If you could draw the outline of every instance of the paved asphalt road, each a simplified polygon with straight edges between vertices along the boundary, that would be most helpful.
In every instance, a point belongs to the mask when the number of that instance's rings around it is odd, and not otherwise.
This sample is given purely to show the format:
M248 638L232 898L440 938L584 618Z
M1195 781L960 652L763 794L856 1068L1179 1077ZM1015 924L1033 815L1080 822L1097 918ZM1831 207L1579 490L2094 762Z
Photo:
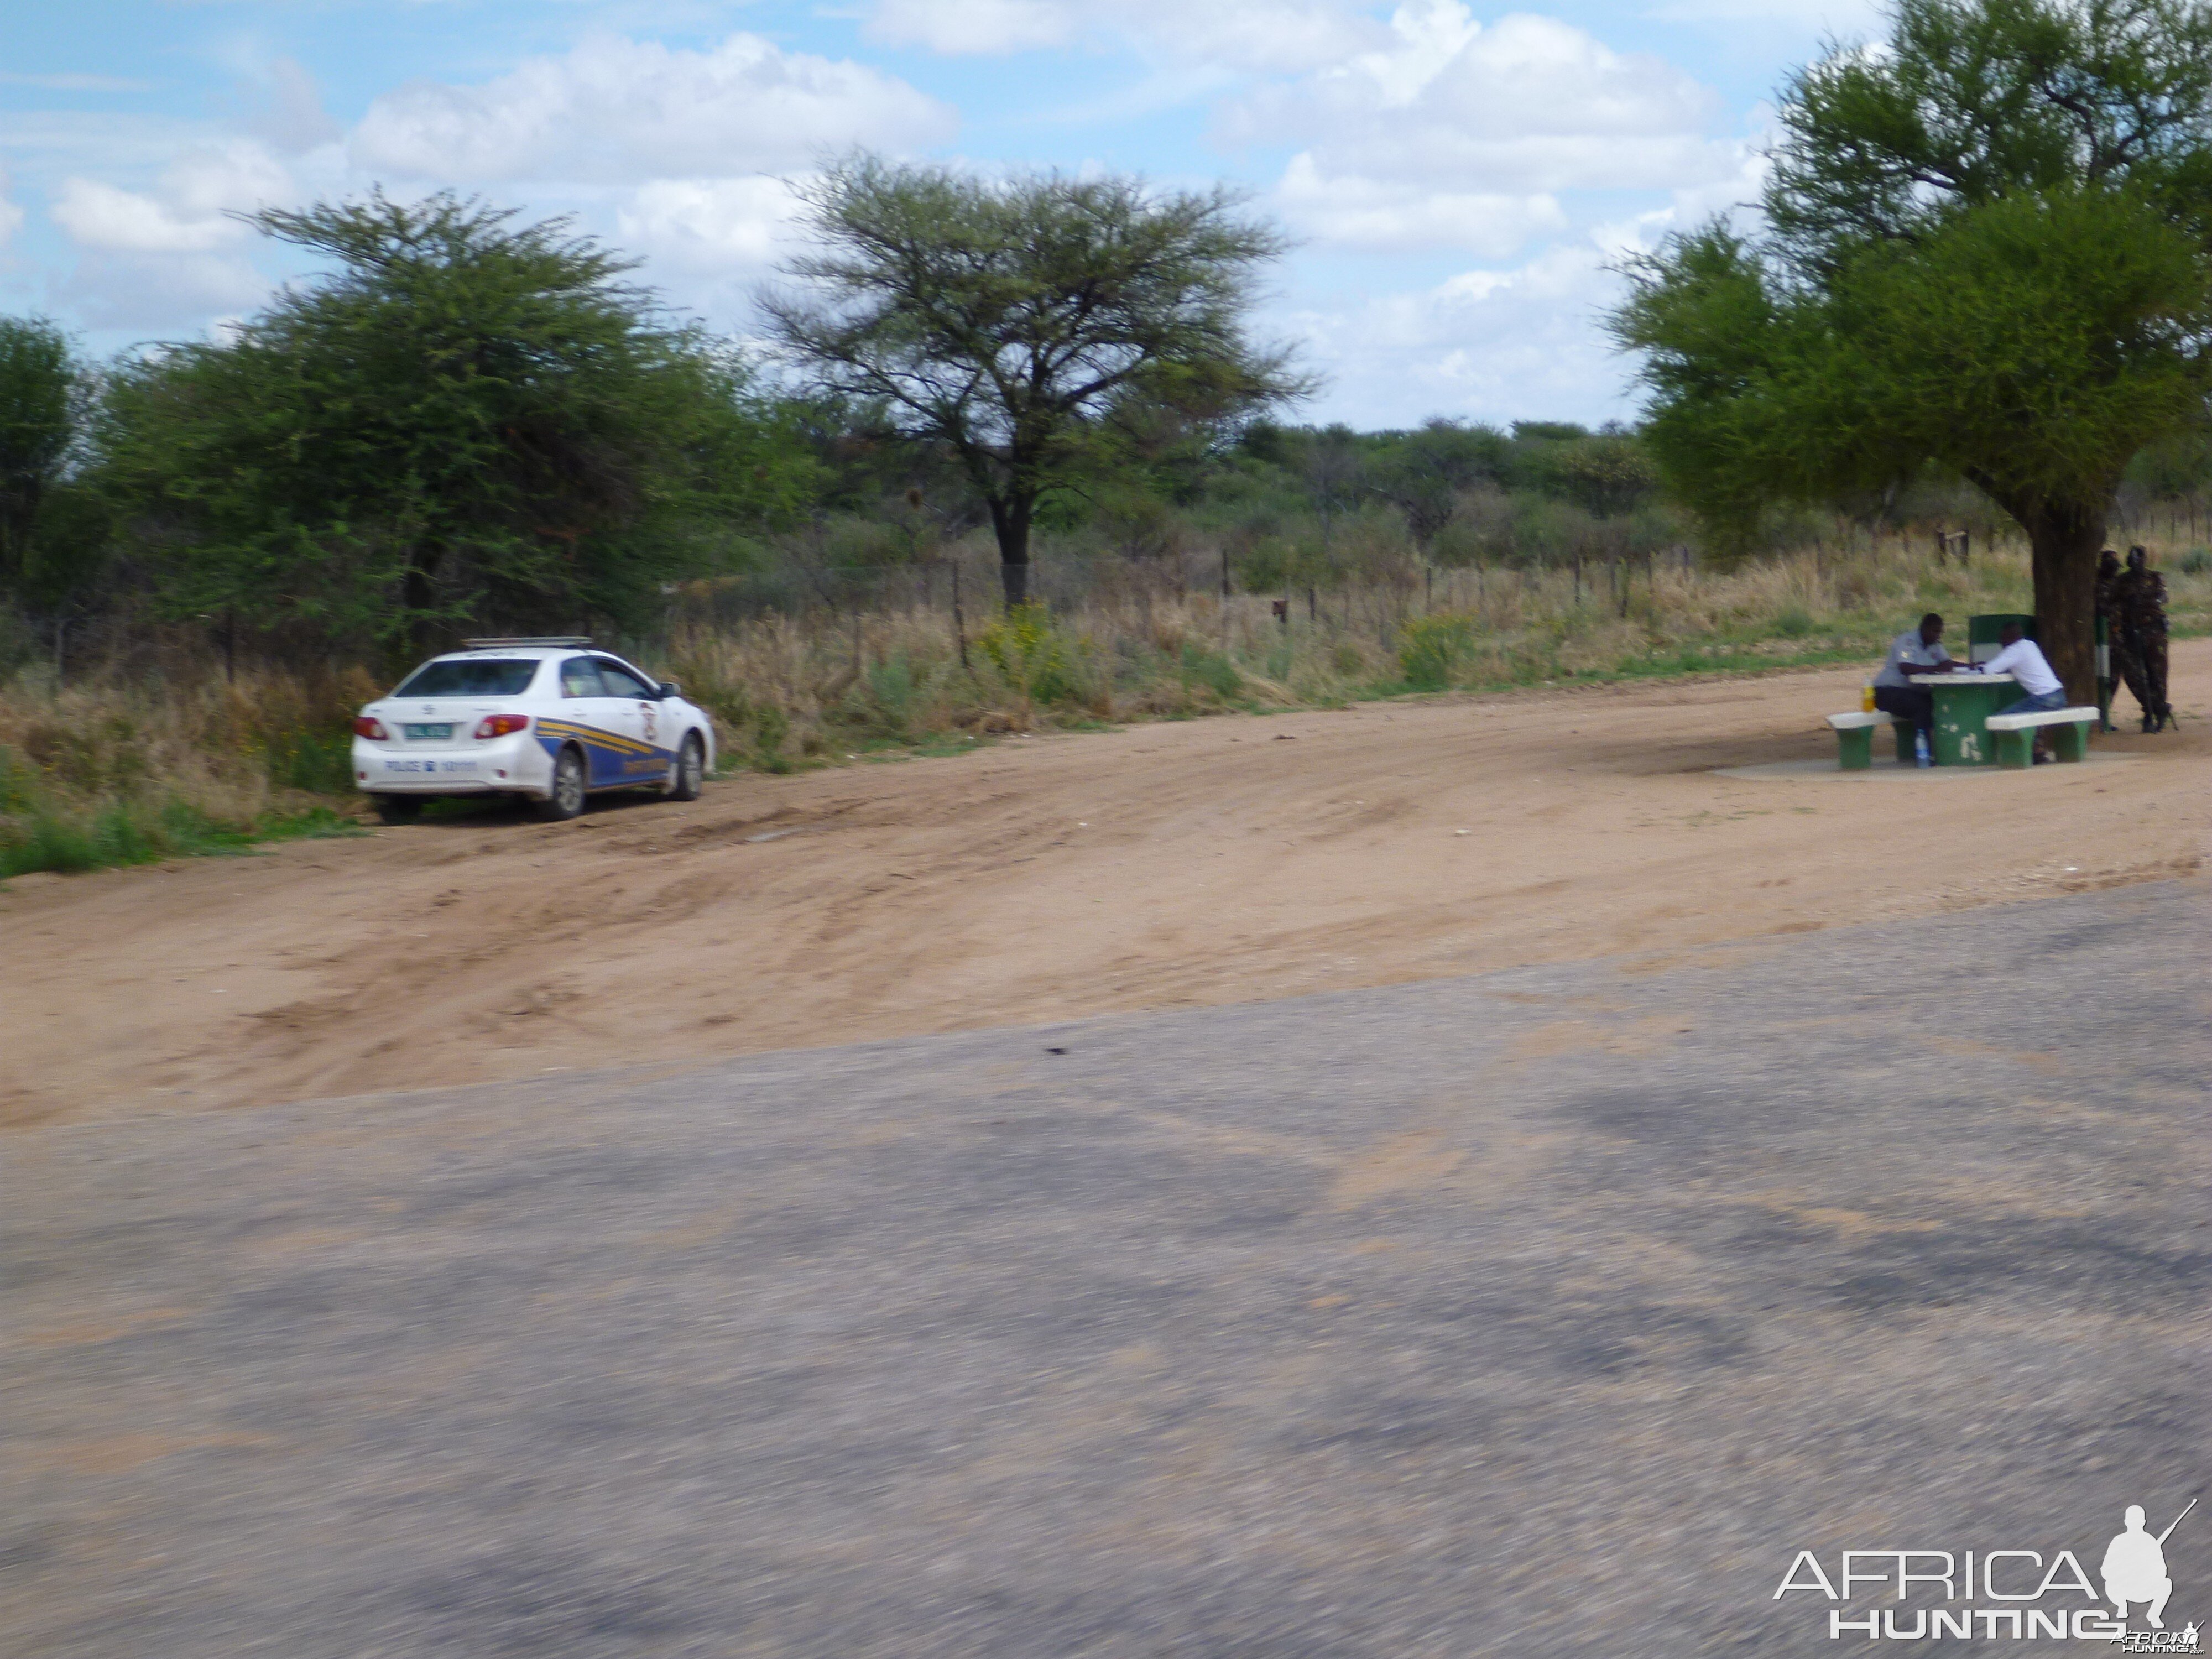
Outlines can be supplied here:
M179 1659L805 1655L825 1659L1833 1654L1818 1595L1771 1598L1796 1549L1890 1548L2076 1550L2091 1571L2130 1501L2164 1520L2212 1484L2212 1206L2207 1201L2204 890L2183 883L1765 942L1671 965L1611 961L1246 1006L770 1055L706 1069L556 1078L533 1085L23 1131L2 1146L9 1346L1 1407L0 1606L12 1655ZM2212 1502L2171 1540L2175 1617L2212 1615ZM1945 1641L1942 1651L2053 1652L2055 1644Z

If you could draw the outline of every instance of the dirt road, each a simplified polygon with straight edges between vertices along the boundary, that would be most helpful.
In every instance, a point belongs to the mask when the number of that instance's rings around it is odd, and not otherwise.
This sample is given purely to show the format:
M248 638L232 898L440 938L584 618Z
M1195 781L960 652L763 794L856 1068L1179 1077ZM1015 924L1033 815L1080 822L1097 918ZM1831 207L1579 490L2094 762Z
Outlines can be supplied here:
M1188 1004L1218 1004L1644 951L1654 971L1717 943L2181 873L2198 865L2212 738L2212 641L2174 651L2179 733L2100 738L2098 763L2021 773L1735 778L1714 769L1832 754L1820 714L1854 705L1861 672L1551 691L1007 741L975 755L723 782L693 805L606 804L568 826L483 818L380 830L373 838L0 888L0 925L13 961L0 1016L0 1121L153 1106L189 1109L465 1083Z

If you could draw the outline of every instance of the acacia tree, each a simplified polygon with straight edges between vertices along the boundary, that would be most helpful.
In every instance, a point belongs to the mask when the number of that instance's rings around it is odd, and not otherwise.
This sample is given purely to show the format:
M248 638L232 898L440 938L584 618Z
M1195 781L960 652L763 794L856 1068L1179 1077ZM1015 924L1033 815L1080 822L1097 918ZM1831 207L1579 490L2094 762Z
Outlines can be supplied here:
M817 249L783 267L804 289L764 294L762 306L787 357L826 391L872 406L890 432L949 447L991 514L1010 605L1027 599L1031 521L1042 495L1080 483L1111 464L1122 440L1165 410L1182 418L1222 422L1304 393L1310 384L1290 370L1287 352L1255 346L1246 331L1260 271L1287 246L1272 227L1240 216L1235 192L1154 193L1136 179L1033 175L995 182L941 167L898 165L864 153L832 167L802 192Z
M1498 434L1485 428L1469 428L1439 416L1411 432L1387 434L1374 456L1372 472L1376 490L1401 510L1413 540L1426 557L1437 538L1455 518L1462 493L1484 483L1494 483L1503 468L1505 444Z
M2188 0L1899 0L1886 51L1840 51L1800 72L1785 89L1762 230L1747 236L1717 222L1631 264L1632 295L1613 319L1617 338L1644 355L1641 378L1653 395L1644 435L1674 491L1721 536L1742 535L1768 504L1891 487L1932 463L1975 483L2027 532L2033 550L2036 608L2045 648L2076 702L2094 694L2094 569L2113 492L2130 459L2145 444L2203 422L2212 366L2212 9Z
M76 359L67 336L58 326L41 318L0 318L0 591L18 589L32 561L33 538L42 506L61 480L82 423L85 373Z
M110 380L99 435L101 476L154 557L161 594L179 614L213 612L398 647L461 625L569 626L589 614L628 620L656 602L662 581L714 568L727 538L803 485L806 465L795 441L781 445L748 396L743 364L623 279L633 264L556 221L516 224L514 213L443 193L411 204L382 198L252 216L260 230L325 259L326 272L289 289L225 340L166 349L122 366Z

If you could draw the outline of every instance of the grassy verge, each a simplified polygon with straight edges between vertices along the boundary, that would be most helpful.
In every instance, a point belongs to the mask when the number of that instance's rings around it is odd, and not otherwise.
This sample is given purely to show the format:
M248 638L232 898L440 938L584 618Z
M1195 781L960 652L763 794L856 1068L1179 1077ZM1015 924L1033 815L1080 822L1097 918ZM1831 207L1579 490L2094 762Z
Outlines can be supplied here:
M112 803L88 814L36 811L14 817L0 831L0 879L40 872L68 873L154 862L171 857L244 854L261 842L366 834L360 823L328 806L264 814L241 823L215 819L183 801L172 799L156 805Z
M139 684L85 684L58 691L22 681L0 688L0 878L40 872L74 872L182 856L240 854L264 842L357 834L348 759L347 703L371 690L365 680L258 673L182 684L173 676Z
M1951 646L1963 655L1967 616L2028 610L2031 585L2024 547L1979 550L1971 568L1808 552L1729 573L1639 568L1620 586L1563 570L1379 572L1361 586L1293 599L1279 615L1268 595L1139 595L1062 612L972 615L961 632L944 611L789 617L680 630L666 648L638 647L716 716L724 775L972 752L1005 733L1346 705L1383 697L1858 665L1871 672L1890 639L1932 609L1952 619ZM154 682L80 684L60 693L25 682L0 686L0 878L38 870L75 871L186 854L238 853L263 840L354 831L347 716L383 689L362 672L312 678L258 670L228 682L210 665ZM2167 579L2177 636L2212 632L2212 561L2152 549ZM458 802L439 813L484 810Z
M1729 573L1637 568L1616 588L1603 573L1577 584L1570 570L1389 572L1352 591L1293 595L1282 614L1269 595L1154 597L970 623L963 639L941 611L805 621L781 617L679 634L665 658L690 695L717 714L726 768L782 771L897 753L954 753L1002 732L1334 706L1393 696L1862 665L1871 673L1890 640L1930 609L1950 618L1952 647L1964 655L1968 616L2029 610L2032 586L2024 546L1978 550L1972 566L1808 552ZM2167 577L2177 636L2212 628L2212 571L2153 549Z

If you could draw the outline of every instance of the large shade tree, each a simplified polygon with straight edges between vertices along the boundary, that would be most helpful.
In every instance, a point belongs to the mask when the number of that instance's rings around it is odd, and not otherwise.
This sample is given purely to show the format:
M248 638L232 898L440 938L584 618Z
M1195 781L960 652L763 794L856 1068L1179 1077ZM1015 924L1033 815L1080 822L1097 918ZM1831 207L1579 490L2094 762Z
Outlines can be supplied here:
M76 360L66 333L45 319L0 317L0 591L16 591L25 580L33 560L33 539L42 509L63 479L80 434L88 375Z
M798 285L763 296L765 313L790 360L825 390L872 409L889 431L949 448L991 515L1010 605L1027 597L1031 527L1041 495L1092 480L1165 412L1182 421L1231 422L1307 390L1284 353L1254 343L1247 325L1263 270L1286 246L1275 229L1243 216L1234 191L1155 192L1132 178L1044 174L994 180L940 167L901 165L862 154L832 167L803 191L815 249L784 267Z
M1618 338L1640 353L1650 402L1644 435L1673 488L1718 534L1743 533L1768 504L1881 488L1933 464L1971 480L2019 523L2032 545L2036 607L2045 650L2077 702L2094 694L2094 570L2112 494L2131 458L2147 444L2203 422L2212 366L2212 9L2183 0L1899 0L1885 47L1840 51L1800 72L1785 89L1762 228L1748 235L1716 222L1632 265L1632 294L1613 320Z
M258 228L325 261L325 272L288 289L227 339L157 351L124 366L111 378L99 437L103 481L131 514L138 543L155 550L162 593L176 610L402 647L462 627L566 627L592 616L628 622L656 604L663 581L716 568L731 535L804 495L808 465L795 441L781 442L738 359L624 279L633 264L556 220L539 223L448 193L408 204L381 197L253 216Z

